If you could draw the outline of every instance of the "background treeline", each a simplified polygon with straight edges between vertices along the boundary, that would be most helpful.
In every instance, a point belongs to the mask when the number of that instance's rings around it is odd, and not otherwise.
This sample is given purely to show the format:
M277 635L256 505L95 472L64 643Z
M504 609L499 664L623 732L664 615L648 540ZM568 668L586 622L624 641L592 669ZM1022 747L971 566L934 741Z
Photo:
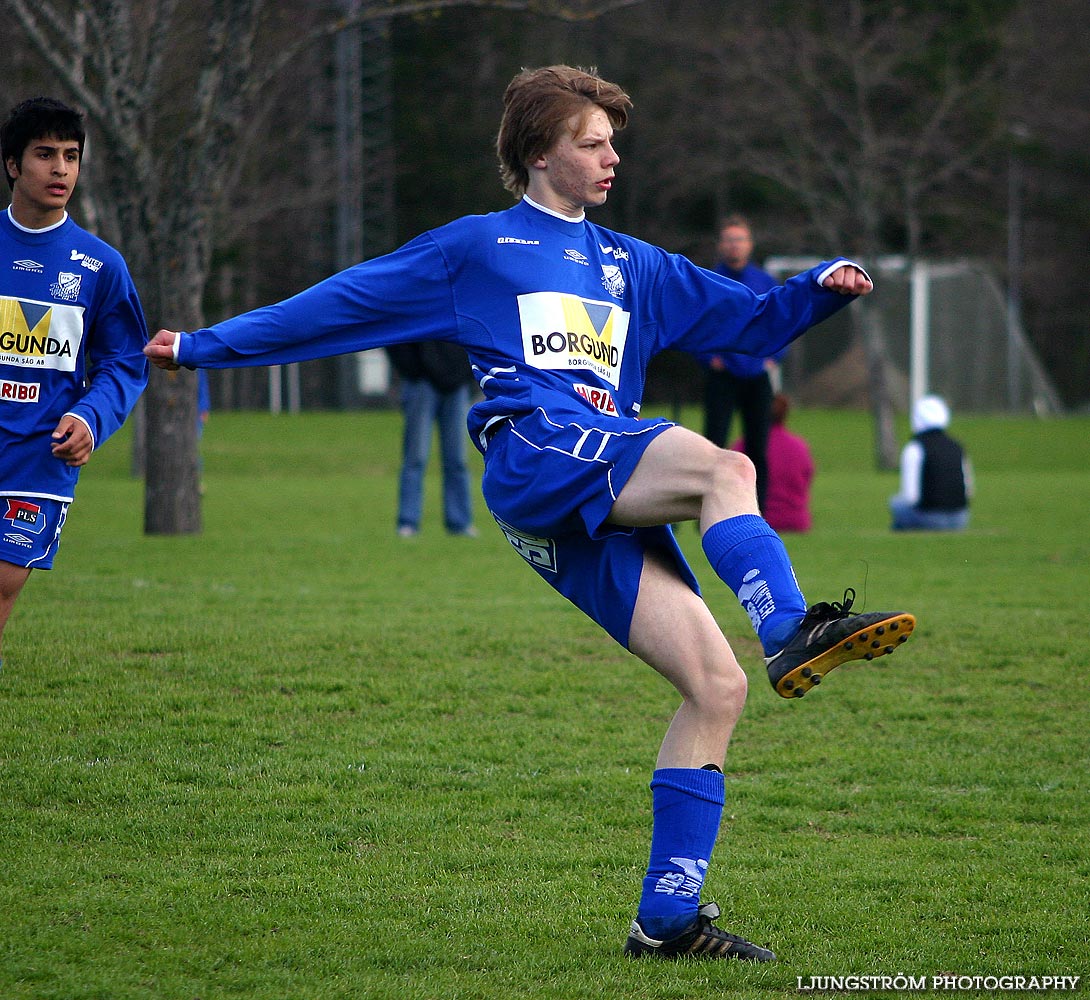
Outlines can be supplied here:
M900 254L983 259L1013 282L1028 334L1068 407L1090 404L1090 289L1086 278L1090 237L1090 56L1085 45L1090 12L1080 0L918 0L912 4L870 0L785 0L758 5L702 0L623 0L586 19L587 5L544 3L517 10L378 3L282 3L268 6L253 37L229 39L218 58L227 67L243 44L255 66L268 66L289 46L296 46L245 110L245 129L204 179L213 196L210 230L193 236L180 224L174 238L179 256L190 238L208 249L201 304L208 321L290 294L343 266L345 213L357 218L348 246L365 256L381 253L456 215L504 208L510 200L499 184L492 147L504 84L520 67L558 61L590 65L626 86L636 101L632 124L620 138L619 182L597 220L711 264L717 218L739 210L754 220L761 254ZM166 49L153 133L166 141L196 127L184 95L201 87L207 19L248 3L178 5ZM8 17L6 69L0 87L5 108L32 91L74 96ZM118 196L97 170L119 168L96 155L94 120L86 189L75 211L134 254L133 215L110 210ZM362 162L344 164L344 51L322 26L351 8L369 15L348 66L354 77L349 113L362 124ZM261 372L235 372L215 382L216 405L265 406L269 381ZM319 361L303 367L303 405L337 406L338 365ZM96 46L95 14L126 5L82 1L44 8L85 31L89 53ZM170 314L169 296L144 294L152 327L184 324ZM189 198L163 174L161 198ZM128 4L151 23L161 4ZM161 281L169 263L153 253L150 265ZM420 12L374 20L391 7ZM136 45L157 44L150 30Z

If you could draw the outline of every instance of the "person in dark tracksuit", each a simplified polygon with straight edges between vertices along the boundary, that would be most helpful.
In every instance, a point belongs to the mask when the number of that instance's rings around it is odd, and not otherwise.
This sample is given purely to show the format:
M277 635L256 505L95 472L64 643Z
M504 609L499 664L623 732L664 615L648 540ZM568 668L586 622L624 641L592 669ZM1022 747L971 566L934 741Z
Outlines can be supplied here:
M754 462L759 510L765 512L769 480L767 452L772 423L772 402L779 376L779 367L786 353L785 348L768 357L763 358L741 353L723 352L700 358L705 368L704 404L704 436L720 447L726 447L734 412L740 413L746 455ZM739 282L758 294L764 294L777 285L776 279L751 261L754 243L750 223L741 215L731 215L721 223L718 246L719 260L714 269L718 273Z

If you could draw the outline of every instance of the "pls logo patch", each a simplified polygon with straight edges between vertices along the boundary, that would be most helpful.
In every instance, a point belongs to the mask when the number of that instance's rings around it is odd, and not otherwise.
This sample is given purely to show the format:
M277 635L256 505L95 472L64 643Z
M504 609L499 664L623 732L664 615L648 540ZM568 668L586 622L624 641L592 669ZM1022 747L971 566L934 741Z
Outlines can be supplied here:
M45 517L39 505L22 499L10 498L4 498L6 503L6 510L2 519L9 521L12 525L39 535L45 527Z

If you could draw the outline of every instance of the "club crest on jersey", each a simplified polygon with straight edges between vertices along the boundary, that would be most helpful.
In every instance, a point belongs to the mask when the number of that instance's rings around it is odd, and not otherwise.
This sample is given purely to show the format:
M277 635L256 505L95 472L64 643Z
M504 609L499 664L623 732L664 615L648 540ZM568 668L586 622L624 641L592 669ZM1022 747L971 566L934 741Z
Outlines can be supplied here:
M619 385L621 365L628 333L629 314L615 303L585 299L572 294L555 292L537 292L517 296L525 362L541 370L570 370L587 369L616 389Z
M618 412L615 402L609 390L580 383L572 385L576 393L586 400L597 410L606 415L617 416Z
M81 275L67 272L59 272L57 282L50 284L50 294L56 298L67 301L74 301L78 298L81 282Z
M625 282L619 267L615 265L602 265L603 277L603 286L609 294L618 299L622 298L625 290Z
M10 497L5 499L7 509L2 518L22 530L38 534L42 532L45 526L45 517L40 506L29 501Z

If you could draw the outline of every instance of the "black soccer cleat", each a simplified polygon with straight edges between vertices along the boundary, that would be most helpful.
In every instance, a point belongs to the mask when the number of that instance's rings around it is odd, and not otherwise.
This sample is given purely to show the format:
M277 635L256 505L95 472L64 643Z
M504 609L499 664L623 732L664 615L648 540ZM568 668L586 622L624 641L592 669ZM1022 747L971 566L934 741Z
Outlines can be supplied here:
M634 958L647 956L664 959L687 957L715 959L736 959L741 961L770 962L777 960L774 952L721 929L712 923L721 915L718 905L713 902L700 905L696 919L675 937L661 941L647 936L637 920L633 920L624 948L624 955Z
M915 627L915 616L902 612L849 613L855 597L855 591L849 587L845 592L843 602L819 603L809 608L794 636L780 652L765 659L770 681L777 693L786 698L800 697L821 681L827 673L844 662L857 659L870 660L893 652L897 646L906 641Z

